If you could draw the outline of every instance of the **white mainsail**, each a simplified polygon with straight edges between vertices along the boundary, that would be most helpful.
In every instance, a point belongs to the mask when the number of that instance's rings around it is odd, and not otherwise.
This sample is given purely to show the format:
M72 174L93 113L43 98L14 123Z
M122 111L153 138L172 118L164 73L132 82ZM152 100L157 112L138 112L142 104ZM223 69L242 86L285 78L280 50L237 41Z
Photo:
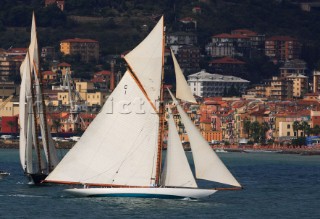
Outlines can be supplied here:
M169 92L174 102L177 106L178 111L181 117L182 122L186 129L190 142L192 152L194 160L196 173L196 178L208 180L224 184L233 185L231 186L242 187L226 167L207 142L202 136L200 132L193 123L188 116L180 106L175 98L169 90Z
M158 105L157 102L160 96L161 80L161 75L163 63L163 56L164 50L163 46L164 40L164 33L163 16L154 28L146 38L136 47L129 53L124 57L129 66L135 75L139 80L148 97L156 109L158 109Z
M20 161L23 169L25 170L27 166L26 162L27 146L27 128L28 124L27 120L28 114L26 113L27 101L26 99L28 95L31 96L30 93L30 89L28 92L27 85L29 82L30 84L30 68L29 59L26 58L23 62L20 68L21 78L21 82L19 100L19 114L20 132L19 145L20 143L19 151L20 157Z
M169 116L168 121L168 140L167 147L166 160L163 171L162 176L162 185L166 186L177 187L188 187L197 188L197 185L191 170L186 156L177 131L176 126L172 117L172 112L168 106L168 112Z
M127 71L118 85L106 102L101 111L87 129L81 138L46 179L47 182L65 182L76 183L99 184L121 185L134 186L149 186L153 184L156 172L157 145L159 122L159 118L129 71Z
M193 103L197 103L191 91L190 87L189 87L181 69L174 54L172 50L171 49L172 60L173 58L175 72L176 80L176 97L184 101L190 102Z

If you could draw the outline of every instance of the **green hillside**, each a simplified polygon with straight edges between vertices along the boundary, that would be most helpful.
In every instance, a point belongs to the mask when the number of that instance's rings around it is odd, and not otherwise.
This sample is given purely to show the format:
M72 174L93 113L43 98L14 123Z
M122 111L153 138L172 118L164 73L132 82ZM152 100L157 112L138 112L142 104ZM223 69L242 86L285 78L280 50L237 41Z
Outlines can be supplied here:
M40 46L54 46L58 49L60 40L75 37L96 39L100 42L102 62L107 55L118 54L130 49L140 41L154 25L158 16L164 14L168 32L179 30L179 19L186 17L192 17L197 20L199 45L204 51L204 45L209 42L211 36L220 33L229 33L232 29L247 28L257 32L266 34L266 37L273 35L288 35L298 38L303 44L301 58L307 61L309 69L313 69L319 64L320 56L320 11L303 12L298 5L288 0L244 0L240 1L236 0L166 0L162 1L146 0L66 0L65 12L61 12L55 5L44 8L44 0L1 0L0 13L0 48L19 47L26 47L28 44L32 10L36 12ZM198 15L192 14L192 8L196 6L201 7L202 13ZM254 65L266 64L264 59L259 59ZM148 29L144 29L142 25L147 25ZM260 80L262 76L255 79Z

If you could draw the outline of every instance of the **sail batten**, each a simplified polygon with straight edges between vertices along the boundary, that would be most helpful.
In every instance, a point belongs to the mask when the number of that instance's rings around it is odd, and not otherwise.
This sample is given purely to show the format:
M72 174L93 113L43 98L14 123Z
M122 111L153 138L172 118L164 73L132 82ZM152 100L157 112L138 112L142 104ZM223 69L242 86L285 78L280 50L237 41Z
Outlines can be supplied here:
M202 136L200 132L193 123L188 116L181 107L175 98L169 90L169 92L173 100L177 107L179 113L181 117L181 120L184 125L188 135L192 152L194 160L196 173L196 178L208 180L224 184L233 185L231 186L242 187L239 183L233 176L213 150L207 142Z
M175 72L176 80L176 97L184 101L186 101L192 103L197 103L191 91L190 87L189 87L181 69L175 56L172 50L171 51L171 55L173 60Z

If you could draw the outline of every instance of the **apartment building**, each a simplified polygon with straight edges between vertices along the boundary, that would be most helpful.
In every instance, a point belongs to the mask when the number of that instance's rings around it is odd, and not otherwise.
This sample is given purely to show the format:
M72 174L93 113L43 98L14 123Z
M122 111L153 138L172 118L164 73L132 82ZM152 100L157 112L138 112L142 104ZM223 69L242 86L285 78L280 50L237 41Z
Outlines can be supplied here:
M241 78L233 76L226 76L218 74L213 74L205 72L205 70L203 70L199 72L188 76L188 83L194 95L200 96L202 97L219 96L223 96L225 91L230 89L232 87L236 88L238 90L243 94L247 87L250 82Z
M99 42L95 40L89 39L85 39L76 38L72 39L66 39L61 41L60 44L60 51L65 55L80 55L82 61L87 63L91 61L98 61L99 57Z
M288 60L297 59L299 58L301 49L301 45L298 41L298 40L289 36L273 36L271 37L266 39L265 44L265 55L269 57L274 63L281 62Z

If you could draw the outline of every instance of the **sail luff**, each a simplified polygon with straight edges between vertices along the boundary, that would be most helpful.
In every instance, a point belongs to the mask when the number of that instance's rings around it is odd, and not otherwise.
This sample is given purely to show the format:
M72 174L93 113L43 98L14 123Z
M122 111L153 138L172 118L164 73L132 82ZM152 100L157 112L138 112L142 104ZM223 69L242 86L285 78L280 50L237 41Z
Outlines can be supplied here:
M165 33L163 30L162 35L163 33L162 41L163 39L162 46L162 63L161 72L160 91L160 96L159 101L160 99L159 106L159 124L158 143L158 151L157 155L156 172L156 185L160 186L161 177L162 157L163 142L164 122L164 104L163 91L164 71L164 61L165 41ZM162 19L162 28L164 31L163 17Z
M185 78L182 71L174 54L172 50L171 51L171 55L173 60L175 72L176 80L176 97L184 101L190 102L193 103L197 103Z
M230 185L238 187L242 187L239 183L230 172L223 163L213 150L208 143L202 136L200 132L193 123L188 116L181 107L175 98L169 90L169 92L173 100L176 105L182 121L186 129L189 139L194 160L196 172L196 178L208 180L216 182Z
M167 186L177 187L181 187L198 188L197 184L193 175L183 148L180 138L177 131L175 123L172 117L173 116L170 108L168 106L168 133L167 150L165 163L164 168L162 175L162 185Z

